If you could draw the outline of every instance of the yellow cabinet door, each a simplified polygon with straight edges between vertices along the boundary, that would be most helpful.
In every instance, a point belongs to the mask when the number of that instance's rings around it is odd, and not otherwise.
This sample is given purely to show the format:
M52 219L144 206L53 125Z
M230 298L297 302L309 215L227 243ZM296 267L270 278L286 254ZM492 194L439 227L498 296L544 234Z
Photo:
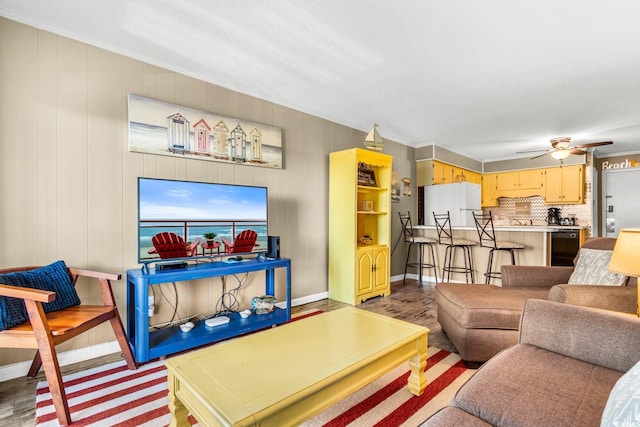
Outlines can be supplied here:
M503 172L496 174L496 189L499 191L504 191L517 190L519 182L519 172Z
M518 189L522 190L539 189L543 188L544 178L544 170L536 169L532 170L525 170L519 171L519 180Z
M487 174L482 176L482 198L481 207L492 207L498 205L498 199L496 196L496 174Z
M362 248L357 250L357 262L356 299L366 299L368 294L383 295L390 295L389 278L389 247Z
M546 178L545 201L548 204L579 204L584 203L584 167L581 165L568 166L549 168L546 171Z
M390 262L389 255L389 247L375 248L373 254L374 264L372 282L372 286L375 291L385 290L385 289L389 288L389 266Z
M563 167L563 179L564 203L584 203L584 166L571 166L569 167Z
M526 170L498 173L496 179L497 197L503 196L508 197L528 197L536 195L542 195L544 190L545 174L543 169L533 169L531 170Z
M433 161L433 184L444 184L451 183L451 166L445 164L437 161Z
M467 172L463 169L458 167L452 166L451 168L452 180L451 182L455 183L459 182L463 182L467 181L468 176L464 173Z
M469 182L478 184L482 185L482 174L472 171L466 170L465 172L465 176L467 177L466 181Z
M372 281L373 265L374 267L373 251L369 249L359 249L357 252L356 287L356 297L364 295L373 291Z
M545 200L547 204L558 203L562 203L563 195L562 168L555 167L553 168L549 168L546 170L546 174Z

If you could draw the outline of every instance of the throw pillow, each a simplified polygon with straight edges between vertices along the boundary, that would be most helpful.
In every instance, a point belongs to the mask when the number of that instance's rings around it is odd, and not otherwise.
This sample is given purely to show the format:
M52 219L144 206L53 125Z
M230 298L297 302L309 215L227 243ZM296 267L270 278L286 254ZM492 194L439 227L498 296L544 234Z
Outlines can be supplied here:
M638 414L640 414L640 361L618 380L614 386L608 398L601 420L601 427L608 426L632 426L637 425L638 419Z
M70 277L64 261L57 261L49 265L28 271L0 274L0 283L9 285L56 292L56 297L54 301L42 304L45 312L52 312L80 304L80 300ZM15 326L28 320L28 315L23 301L15 298L0 297L0 331Z
M609 271L608 267L612 254L612 250L599 250L583 248L580 251L577 264L568 282L570 284L603 285L610 285L619 286L625 284L628 277Z

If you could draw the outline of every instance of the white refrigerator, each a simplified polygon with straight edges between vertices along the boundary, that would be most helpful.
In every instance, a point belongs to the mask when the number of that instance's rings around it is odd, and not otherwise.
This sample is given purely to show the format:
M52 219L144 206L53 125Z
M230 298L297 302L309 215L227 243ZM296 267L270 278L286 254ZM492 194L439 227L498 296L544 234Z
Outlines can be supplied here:
M433 213L440 214L445 213L449 210L452 226L475 226L475 224L472 212L477 212L481 211L481 185L467 182L462 182L458 183L424 186L424 216L426 225L435 225Z

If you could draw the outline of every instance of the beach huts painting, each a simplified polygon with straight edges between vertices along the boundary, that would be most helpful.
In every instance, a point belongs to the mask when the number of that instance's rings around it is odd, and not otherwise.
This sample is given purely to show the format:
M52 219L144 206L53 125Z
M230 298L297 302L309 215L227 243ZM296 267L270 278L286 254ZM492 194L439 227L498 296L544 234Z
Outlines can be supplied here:
M193 109L129 93L128 98L129 132L129 151L172 156L178 156L206 160L275 168L282 168L282 132L280 128Z

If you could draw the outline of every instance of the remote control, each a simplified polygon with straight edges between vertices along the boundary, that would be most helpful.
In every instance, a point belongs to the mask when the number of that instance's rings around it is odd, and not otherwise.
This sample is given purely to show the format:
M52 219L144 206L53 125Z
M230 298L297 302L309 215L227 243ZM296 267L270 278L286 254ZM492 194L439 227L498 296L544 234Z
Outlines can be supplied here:
M220 316L211 318L205 320L205 325L211 327L213 327L229 323L230 319L229 317L225 316Z

